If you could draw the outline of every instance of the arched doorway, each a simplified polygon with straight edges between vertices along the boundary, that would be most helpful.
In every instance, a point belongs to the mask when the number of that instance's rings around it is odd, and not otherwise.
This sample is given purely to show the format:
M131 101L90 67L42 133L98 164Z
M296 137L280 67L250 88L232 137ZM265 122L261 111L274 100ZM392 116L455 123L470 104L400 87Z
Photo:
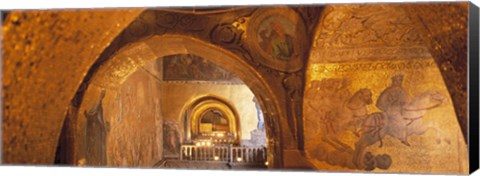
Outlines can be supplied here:
M141 67L153 61L168 55L181 54L192 54L200 56L230 71L236 75L248 86L258 99L258 103L264 113L266 127L265 125L268 142L267 158L270 168L278 168L282 166L281 137L281 131L279 121L279 117L281 113L279 103L273 93L272 89L254 68L243 60L238 56L230 52L209 43L188 36L166 34L153 36L134 42L118 50L114 55L107 59L97 61L88 73L91 76L84 78L83 85L78 91L73 100L81 100L98 90L90 89L90 85L93 84L98 87L102 87L110 89L115 89L125 81L126 77ZM74 164L78 164L78 159L83 158L82 147L77 148L73 147L72 152L76 154L70 159L66 159ZM70 116L76 116L80 113L78 107L72 106ZM82 133L81 128L77 128L74 132L73 136L80 138ZM74 146L85 146L80 139L73 140ZM73 126L77 125L73 122Z
M184 111L184 138L184 143L196 143L196 141L201 141L205 138L214 138L212 142L216 143L239 144L241 135L240 128L241 128L238 114L235 108L224 100L217 97L210 96L206 96L197 99L192 103L188 105Z

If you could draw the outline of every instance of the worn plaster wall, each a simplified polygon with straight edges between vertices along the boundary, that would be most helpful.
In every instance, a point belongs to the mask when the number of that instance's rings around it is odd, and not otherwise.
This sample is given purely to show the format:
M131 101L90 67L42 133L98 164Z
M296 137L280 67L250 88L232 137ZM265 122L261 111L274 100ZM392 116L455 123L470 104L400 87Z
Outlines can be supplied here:
M252 100L254 95L246 85L240 84L235 85L208 83L210 84L202 83L162 83L162 104L163 114L166 119L177 121L180 127L183 127L183 123L182 118L185 108L197 98L208 95L219 97L224 99L234 106L238 114L240 123L241 133L241 140L250 139L250 132L257 128L257 115L255 105ZM180 130L183 137L183 129Z
M106 95L103 101L103 119L104 117L107 133L107 138L104 144L106 148L107 166L138 167L150 167L161 160L163 156L163 122L161 106L160 104L162 99L160 84L156 77L159 72L154 64L150 64L139 69L128 77L118 88L106 88L93 84L87 91L86 97L80 109L80 112L90 109L98 100L98 95L101 90L105 89ZM78 122L77 139L77 155L80 160L87 158L84 151L85 144L82 140L90 137L86 135L85 119L81 112ZM89 165L88 158L85 163Z
M468 169L467 147L461 132L450 96L439 69L417 30L415 30L415 24L399 6L391 5L339 5L327 7L324 12L310 57L307 73L304 102L304 120L306 153L317 168L332 170L372 170L378 172L454 173L466 173ZM392 85L392 77L400 73L404 75L402 86L405 92L406 103L421 109L436 98L442 99L442 103L435 107L424 111L417 110L413 111L419 119L409 123L405 121L406 116L372 116L373 113L384 112L375 105L382 92ZM418 102L420 94L432 96L431 99L422 99L422 103ZM400 93L393 93L391 98L398 97ZM355 98L357 92L363 93ZM363 119L359 121L359 114Z

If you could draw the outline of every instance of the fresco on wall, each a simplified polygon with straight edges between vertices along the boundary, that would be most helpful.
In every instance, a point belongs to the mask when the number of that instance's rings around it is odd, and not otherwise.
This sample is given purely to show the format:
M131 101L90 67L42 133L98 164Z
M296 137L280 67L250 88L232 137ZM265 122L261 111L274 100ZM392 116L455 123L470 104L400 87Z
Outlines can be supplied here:
M163 129L164 138L163 144L164 144L163 148L164 150L164 156L174 156L174 157L178 156L180 145L180 137L179 128L178 124L174 121L170 120L165 120L164 122Z
M87 122L86 131L86 164L90 166L104 166L106 163L106 134L108 130L108 125L105 124L102 103L102 101L105 96L105 90L102 90L98 101L89 111L85 111L84 114L86 118Z
M255 105L256 110L257 114L257 130L261 130L264 131L265 129L265 125L263 113L260 106L258 101L256 97L253 97L252 101Z
M260 106L258 101L256 97L254 97L253 96L252 101L255 105L257 121L256 128L250 131L250 139L248 140L244 140L242 141L242 145L251 146L266 146L266 136L265 123L263 113Z
M311 66L305 94L305 132L307 155L315 160L316 165L329 169L344 170L348 169L383 172L387 171L436 172L463 172L467 168L466 145L461 135L452 104L439 72L433 60L400 60L385 62L366 62L335 64L315 64ZM445 164L455 158L458 164Z
M267 53L273 57L273 59L285 60L287 61L291 59L293 55L294 50L293 46L294 26L292 22L281 19L278 19L278 17L271 17L266 19L261 23L259 27L259 31L257 35L259 44L263 51Z
M237 83L241 83L241 80L237 78L234 74L214 64L203 58L194 55L184 54L175 55L167 56L163 59L163 80L166 81L213 81L218 82Z
M251 19L248 23L247 38L252 39L247 41L251 49L258 52L252 53L261 63L268 67L279 70L289 72L298 71L302 66L303 47L306 41L305 25L297 13L291 9L285 8L274 8L272 9L261 9L256 11Z
M153 165L163 158L163 122L161 114L160 101L160 87L154 77L144 70L139 70L130 75L117 91L110 91L104 99L103 103L104 115L106 122L110 127L108 134L106 146L107 148L107 165L117 167L149 167ZM151 73L157 73L148 65L144 67ZM96 101L96 95L91 99Z

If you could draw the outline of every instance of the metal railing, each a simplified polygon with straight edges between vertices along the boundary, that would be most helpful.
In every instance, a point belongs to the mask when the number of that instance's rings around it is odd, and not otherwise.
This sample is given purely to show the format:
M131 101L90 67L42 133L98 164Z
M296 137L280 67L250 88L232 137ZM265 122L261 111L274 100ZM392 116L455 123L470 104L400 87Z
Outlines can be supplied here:
M266 147L258 147L234 146L230 145L212 146L181 145L180 154L180 160L197 161L215 161L233 163L264 163L266 160Z
M264 163L266 160L266 148L262 147L230 147L230 162L239 163Z

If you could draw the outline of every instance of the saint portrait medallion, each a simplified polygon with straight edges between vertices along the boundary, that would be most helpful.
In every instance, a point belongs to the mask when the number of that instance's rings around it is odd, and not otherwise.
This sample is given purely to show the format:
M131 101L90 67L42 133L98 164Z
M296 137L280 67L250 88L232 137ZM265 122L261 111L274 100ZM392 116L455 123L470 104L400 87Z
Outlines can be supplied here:
M266 9L260 9L254 13L248 24L248 30L247 35L249 46L252 51L256 59L264 65L277 70L287 72L295 72L302 68L303 62L303 57L305 56L304 49L306 45L306 36L305 27L303 22L294 10L284 7L286 8L278 7L280 8Z

